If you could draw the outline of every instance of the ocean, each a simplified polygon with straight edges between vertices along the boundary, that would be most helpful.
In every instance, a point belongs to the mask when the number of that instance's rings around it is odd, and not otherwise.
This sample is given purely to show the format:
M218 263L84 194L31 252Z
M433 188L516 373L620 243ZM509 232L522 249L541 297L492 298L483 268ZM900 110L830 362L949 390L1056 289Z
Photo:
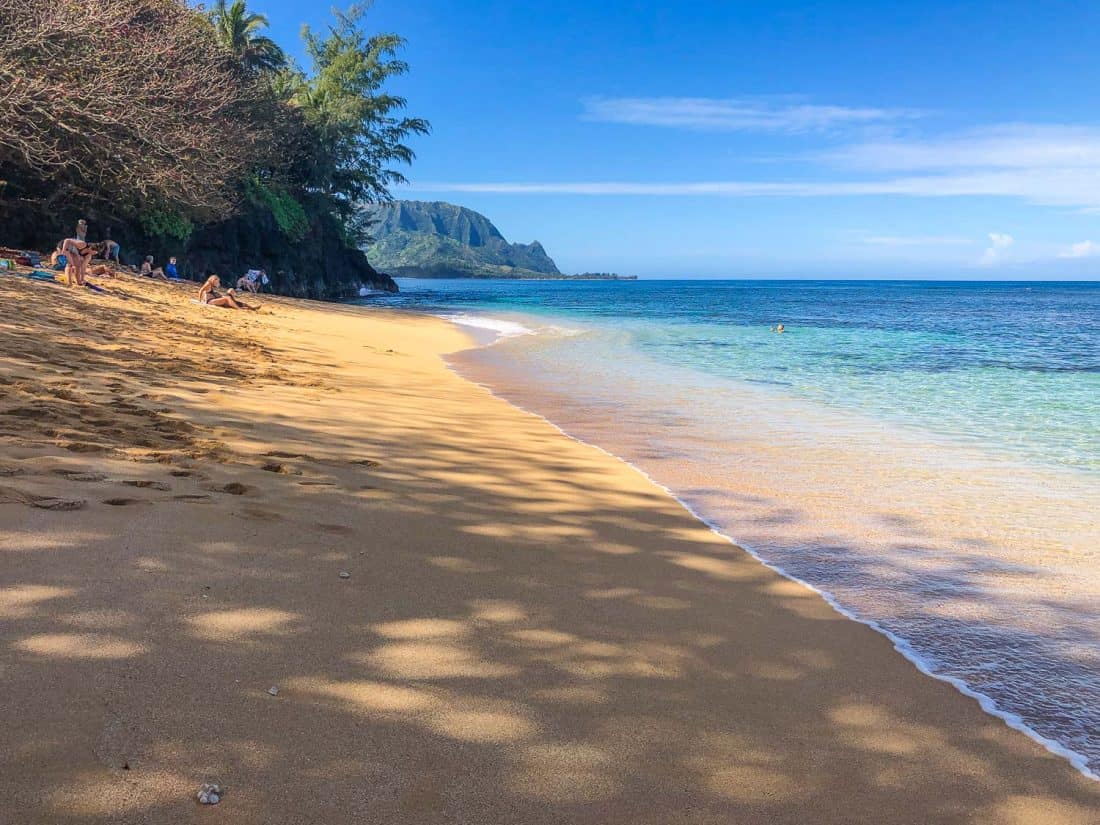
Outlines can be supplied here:
M467 327L483 345L451 357L454 369L574 436L623 458L665 487L708 524L775 568L821 591L839 610L882 631L922 670L949 681L1092 776L1100 772L1100 283L987 283L870 281L539 281L401 280L401 295L365 300L441 315Z

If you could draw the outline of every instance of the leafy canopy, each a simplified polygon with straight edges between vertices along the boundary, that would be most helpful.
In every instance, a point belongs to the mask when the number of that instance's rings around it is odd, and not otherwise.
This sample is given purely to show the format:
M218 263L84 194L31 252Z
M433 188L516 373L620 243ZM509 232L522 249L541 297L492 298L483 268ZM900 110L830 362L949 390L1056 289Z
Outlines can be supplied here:
M312 137L303 168L306 190L324 197L350 228L358 231L359 204L391 200L389 188L407 179L390 164L411 164L415 153L405 142L409 136L428 134L430 125L423 119L403 116L406 100L383 90L388 80L406 73L409 66L397 57L405 42L396 34L366 35L361 24L367 6L355 5L344 11L335 11L335 21L323 36L304 26L302 36L312 64L310 74L297 72L282 79L292 104L299 108Z
M286 67L287 61L284 51L271 38L258 33L270 26L268 18L264 15L247 11L245 0L236 0L230 5L224 0L218 0L209 15L218 41L236 57L245 71L254 74L272 73Z

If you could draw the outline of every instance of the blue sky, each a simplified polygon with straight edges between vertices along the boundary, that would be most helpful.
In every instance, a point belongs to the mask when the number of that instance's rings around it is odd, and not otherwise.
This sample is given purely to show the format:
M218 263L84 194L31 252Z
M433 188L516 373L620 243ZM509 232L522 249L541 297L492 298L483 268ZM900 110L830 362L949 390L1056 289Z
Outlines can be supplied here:
M393 87L409 99L409 112L430 119L434 133L414 143L418 156L401 197L456 202L487 214L510 240L541 240L564 271L592 270L674 277L791 277L1096 278L1100 265L1100 5L1084 2L646 2L561 0L551 4L442 0L379 0L368 14L369 28L403 34L411 73ZM324 25L328 6L281 0L255 0L254 9L269 14L275 39L295 48L300 24Z

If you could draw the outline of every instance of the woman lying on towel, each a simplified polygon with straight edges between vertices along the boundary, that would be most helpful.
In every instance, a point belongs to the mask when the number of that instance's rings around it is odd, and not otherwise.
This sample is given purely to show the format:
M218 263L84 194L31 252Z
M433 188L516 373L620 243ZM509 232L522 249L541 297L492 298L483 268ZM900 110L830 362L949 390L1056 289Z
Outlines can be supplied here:
M258 307L251 306L237 300L233 289L229 289L225 295L219 294L218 289L221 285L219 276L211 274L199 289L199 303L220 307L250 310L257 310Z

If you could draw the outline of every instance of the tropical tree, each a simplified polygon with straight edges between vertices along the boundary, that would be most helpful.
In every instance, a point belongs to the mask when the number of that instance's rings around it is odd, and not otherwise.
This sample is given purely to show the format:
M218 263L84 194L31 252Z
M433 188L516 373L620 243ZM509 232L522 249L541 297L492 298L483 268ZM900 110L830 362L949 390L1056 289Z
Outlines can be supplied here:
M361 205L391 199L390 187L407 179L391 165L411 163L415 154L405 141L411 136L429 133L429 124L423 119L403 116L406 100L383 91L388 80L408 72L408 65L397 57L405 41L395 34L366 35L360 23L367 7L355 4L346 11L334 11L336 20L322 37L305 27L302 35L313 66L310 75L298 73L295 82L291 81L291 103L299 108L309 129L313 132L309 154L300 168L310 191L325 196L353 235L361 233Z
M235 0L231 5L224 0L218 0L209 15L220 43L236 56L244 70L252 74L263 74L277 71L287 64L285 53L272 39L259 33L269 27L269 19L264 15L247 11L245 0Z

